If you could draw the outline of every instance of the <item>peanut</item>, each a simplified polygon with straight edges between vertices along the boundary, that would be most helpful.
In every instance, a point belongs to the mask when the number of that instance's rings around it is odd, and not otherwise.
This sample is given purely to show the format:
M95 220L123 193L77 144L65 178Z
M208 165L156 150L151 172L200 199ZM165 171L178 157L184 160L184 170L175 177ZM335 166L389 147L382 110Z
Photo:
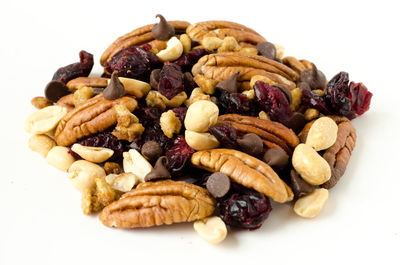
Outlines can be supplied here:
M54 140L50 137L46 135L34 135L29 138L28 145L31 150L37 152L41 155L46 158L46 157L48 153L56 144Z
M31 100L31 104L35 107L39 109L42 109L46 107L51 106L54 104L46 98L44 97L35 97Z
M190 37L186 34L182 34L181 36L180 34L180 42L182 43L183 49L184 52L187 53L191 50L191 41Z
M44 134L50 132L57 126L59 122L67 112L66 108L59 106L48 106L30 115L26 120L24 126L25 131L29 133L38 134Z
M201 100L196 102L195 102L189 106L184 122L186 129L197 132L206 132L210 126L212 126L216 124L218 118L219 112L218 106L212 102L207 100Z
M99 163L101 163L105 161L111 157L114 153L113 149L97 147L84 146L76 143L71 148L72 152L73 151L79 155L84 159L90 162Z
M295 204L293 210L294 208L295 213L300 216L306 218L312 218L318 215L325 205L328 199L329 193L327 189L321 188L320 189L316 189L314 190L310 193L298 199Z
M198 151L217 148L219 144L218 140L214 136L209 133L200 133L188 130L186 130L185 133L185 139L188 145L194 149Z
M321 117L315 121L312 125L310 129L306 140L306 144L311 146L317 151L324 150L328 148L333 145L336 141L338 131L338 127L335 121L328 117Z
M58 146L54 146L47 154L46 159L47 163L63 171L67 171L70 166L74 163L75 160L73 156L69 153L69 149L66 147Z

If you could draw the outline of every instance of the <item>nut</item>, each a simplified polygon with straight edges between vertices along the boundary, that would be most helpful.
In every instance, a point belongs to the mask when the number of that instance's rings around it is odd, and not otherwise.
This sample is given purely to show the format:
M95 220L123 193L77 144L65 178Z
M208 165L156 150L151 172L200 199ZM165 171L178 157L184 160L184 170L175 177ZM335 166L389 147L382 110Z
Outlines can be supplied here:
M88 189L95 189L95 179L98 178L105 177L106 175L104 169L100 166L91 162L83 160L78 160L71 164L68 170L68 177L72 185L77 189L82 192Z
M127 192L131 190L138 182L138 180L136 176L132 173L123 173L118 175L114 174L111 174L106 176L106 182L110 185L111 185L113 189L123 192Z
M249 89L251 90L246 90L241 93L245 95L246 95L248 99L254 99L255 95L254 89Z
M111 157L114 153L115 152L111 149L107 148L97 147L84 146L76 143L71 148L72 151L76 153L84 159L90 162L97 163L101 163L105 161Z
M321 117L315 121L312 125L310 129L307 137L306 144L311 146L317 151L324 150L332 146L336 142L338 131L338 127L335 121L328 117Z
M41 155L46 158L46 157L48 153L56 144L54 140L50 137L46 135L32 135L29 139L28 144L29 148L33 151L37 152Z
M98 212L103 208L108 205L112 202L118 199L119 195L110 185L106 182L104 177L95 177L95 183L94 187L90 189L86 189L86 190L82 192L82 200L81 205L83 212L87 215Z
M207 100L201 100L196 102L195 102L189 106L184 122L186 129L191 130L197 132L206 132L210 126L214 126L217 122L219 111L218 106L212 102Z
M69 153L69 149L65 147L59 146L55 146L49 151L48 152L46 158L47 163L63 171L67 171L69 167L73 164L75 160L73 156Z
M63 107L59 106L48 106L28 116L25 122L24 127L25 131L29 133L38 134L44 134L50 132L57 126L60 121L67 113L67 109Z
M296 111L300 105L301 103L301 99L302 93L300 89L301 88L296 88L291 90L292 100L290 106L290 107L292 111Z
M185 101L185 105L188 107L195 102L201 100L210 100L210 95L204 94L201 88L198 87L193 89L190 96L188 100Z
M35 107L39 109L42 109L46 107L54 105L53 104L53 102L44 97L35 97L31 100L31 104Z
M212 217L208 217L198 221L194 222L194 230L206 241L213 244L217 244L221 242L226 238L227 234L227 229L225 224L220 217L214 216Z
M220 144L218 140L214 136L209 133L200 133L188 130L186 130L185 133L185 139L188 145L194 149L198 151L217 148Z
M172 108L179 107L187 98L187 94L183 91L176 95L171 99L170 100L157 91L151 90L148 94L146 98L146 103L148 107L152 107L159 108L163 110L167 107Z
M119 174L121 171L120 165L118 163L112 162L106 162L104 165L104 169L106 173L106 175L111 174Z
M183 51L186 53L190 52L191 48L191 41L190 37L186 34L182 34L181 36L180 34L180 42L181 42L183 47Z
M130 142L139 140L141 136L144 131L144 127L139 123L139 119L133 114L123 105L115 105L114 108L117 114L117 124L115 128L112 133L115 136L120 140L125 140Z
M147 95L151 88L150 84L147 83L142 81L130 78L120 77L118 77L120 81L124 86L126 93L126 94L135 96L137 98L141 98ZM107 84L111 83L110 82L110 79L108 79Z
M214 94L216 87L216 86L218 83L218 81L211 79L207 78L203 75L195 75L193 78L193 79L196 83L196 84L200 86L202 91L210 95Z
M276 51L276 58L281 59L283 58L284 52L285 50L284 46L277 44L274 43L274 44Z
M244 53L255 55L259 54L258 53L258 50L256 48L250 47L245 47L241 48L239 52Z
M169 61L173 61L177 59L182 55L183 51L183 46L181 42L176 37L172 37L167 43L167 45L166 49L162 50L158 53L157 52L157 56L160 60L164 62Z
M219 38L215 37L205 37L201 42L201 43L205 50L211 51L215 50L222 46L223 42L224 41Z
M105 88L107 86L107 82L108 78L96 77L77 77L77 78L70 80L66 85L70 91L73 91L83 87L101 88Z
M299 144L295 149L293 153L292 162L294 168L301 176L304 180L310 184L315 185L320 185L324 183L330 179L331 175L331 170L329 165L327 161L318 154L311 146L304 144Z
M153 168L149 162L137 151L134 149L132 149L128 151L130 152L124 152L123 155L123 166L124 172L128 173L128 172L132 173L136 176L138 177L139 182L144 182L145 177Z
M272 80L265 76L259 75L255 75L251 78L250 83L250 87L251 85L252 89L257 81L261 81L266 83L272 86L273 85L277 83L273 81Z
M304 114L305 119L309 121L315 119L319 116L319 112L318 110L313 108L310 108L306 110Z
M258 118L265 120L270 120L270 118L268 114L264 111L260 111L258 115Z
M311 91L313 92L320 96L321 98L323 96L325 92L323 90L319 89L316 89Z
M76 90L73 95L74 105L77 106L83 103L89 99L94 95L94 91L92 87L88 87L84 86L86 87L82 87Z
M165 135L169 138L172 138L174 133L179 133L182 125L179 119L175 114L173 110L170 110L161 114L160 121L161 129Z
M237 52L241 50L241 46L238 43L234 37L228 36L223 39L222 45L218 48L218 52L227 52L231 51L233 52Z
M310 193L298 199L295 204L293 210L294 208L295 213L300 216L306 218L312 218L318 215L325 205L328 199L329 194L328 190L323 188L319 188L314 190Z

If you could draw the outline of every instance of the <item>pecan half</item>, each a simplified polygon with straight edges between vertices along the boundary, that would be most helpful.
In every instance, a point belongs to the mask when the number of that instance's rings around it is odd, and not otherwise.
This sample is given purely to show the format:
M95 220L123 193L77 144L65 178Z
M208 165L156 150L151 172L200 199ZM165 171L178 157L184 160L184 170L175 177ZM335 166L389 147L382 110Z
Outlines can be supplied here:
M168 225L173 223L190 222L202 219L212 214L215 206L215 202L210 195L207 190L195 185L179 181L165 180L166 181L148 182L142 183L132 190L124 194L120 200L114 202L103 209L100 215L100 219L103 224L110 227L125 228L130 228L159 226L164 224Z
M211 172L220 172L225 174L231 178L235 182L264 194L273 200L282 203L287 202L292 200L294 195L290 187L283 182L270 166L262 161L254 157L239 151L231 149L212 149L210 150L200 151L193 154L191 160L193 165Z
M96 77L79 77L69 81L66 85L67 86L69 90L73 91L78 89L82 87L91 87L95 88L96 87L103 88L107 87L108 83L107 84L108 78Z
M290 155L292 154L294 148L299 144L299 140L295 133L290 129L286 127L280 123L254 117L247 116L243 116L236 114L226 114L218 117L217 124L228 123L232 125L238 132L240 137L241 136L248 133L254 133L261 137L266 148L277 148L281 149Z
M74 101L74 94L70 94L65 96L64 96L57 101L56 105L61 106L67 108L68 112L75 108Z
M192 71L196 81L200 87L206 86L208 85L197 82L199 75L206 82L211 80L215 84L226 79L239 71L238 79L240 86L243 90L249 89L249 82L253 76L258 75L265 76L277 83L282 84L292 89L296 87L295 82L299 77L298 73L281 63L266 58L262 56L240 53L226 52L228 53L221 53L211 54L204 56L193 66Z
M331 179L320 186L323 188L329 189L335 186L340 179L344 174L348 163L350 159L351 155L356 143L356 130L349 120L347 118L339 116L328 116L336 122L338 126L338 130L337 139L335 143L329 148L324 152L323 157L328 163L331 168ZM310 121L312 122L307 123L303 130L300 132L299 137L302 142L305 142L309 131L314 121Z
M124 97L113 100L104 99L103 95L99 94L83 103L66 114L57 126L55 134L55 139L58 145L63 146L67 146L75 142L79 139L105 130L117 122L117 115L113 105L123 105L131 112L137 107L137 101L131 97Z
M152 27L156 24L151 24L139 28L132 31L120 37L111 44L103 53L100 60L101 65L102 65L111 58L114 54L123 49L136 45L141 45L147 43L151 44L153 49L156 48L160 48L160 46L166 46L166 41L162 41L154 40L152 33ZM190 24L184 21L169 21L167 22L173 25L177 34L185 31Z

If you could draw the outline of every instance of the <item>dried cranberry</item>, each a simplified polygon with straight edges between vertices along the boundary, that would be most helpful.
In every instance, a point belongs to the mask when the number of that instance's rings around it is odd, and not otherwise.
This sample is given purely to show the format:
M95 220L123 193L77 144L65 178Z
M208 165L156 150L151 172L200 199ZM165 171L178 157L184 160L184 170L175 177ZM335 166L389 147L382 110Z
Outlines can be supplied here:
M373 94L369 92L365 85L362 84L364 83L357 83L351 82L349 88L350 92L349 94L351 102L352 102L351 107L352 111L353 111L359 115L361 115L366 112L369 108L371 99Z
M83 50L79 52L80 62L75 63L62 67L57 70L53 76L52 80L55 80L60 81L66 84L69 81L75 78L80 77L87 77L90 73L94 64L93 55Z
M277 121L285 125L287 125L292 115L292 112L290 108L290 104L285 94L278 88L261 81L257 81L254 86L255 98L257 103L267 112L272 121Z
M185 166L190 159L191 155L195 152L194 151L186 142L185 139L182 135L178 135L175 139L172 147L166 151L166 155L168 160L167 166L169 171L171 172L171 175L178 175L184 170Z
M177 116L183 125L184 121L184 120L186 116L187 108L185 107L177 107L172 109L176 116Z
M139 107L139 108L136 109L134 113L138 118L140 122L145 128L150 127L152 127L155 123L159 122L160 117L161 117L162 112L163 111L158 108Z
M223 147L231 149L234 149L238 147L237 142L237 132L235 128L230 124L228 123L223 123L209 128L209 132L216 137Z
M79 144L86 146L97 147L102 147L112 149L114 152L113 156L108 160L115 160L121 157L122 154L124 150L124 146L123 142L118 140L115 136L110 133L112 132L103 132L96 135L92 136L91 136L83 140L79 141Z
M254 100L248 99L246 95L239 93L230 93L224 90L219 90L218 103L219 109L221 114L234 113L249 116L256 116L257 112Z
M336 75L328 82L326 91L324 97L326 103L335 114L338 114L343 116L347 116L351 110L351 101L348 97L349 93L349 76L347 72L341 72Z
M165 63L160 73L159 83L158 86L158 91L167 98L171 99L178 94L184 90L183 79L183 75L180 66L170 63L166 62L168 63Z
M326 115L332 114L331 113L331 112L326 105L324 99L317 94L308 89L304 88L301 89L302 95L301 100L302 104L308 107L317 109L317 110Z
M199 59L209 53L204 49L195 49L181 56L181 57L174 62L175 63L181 67L183 71L191 71L193 65L197 63Z
M146 51L150 51L152 48L152 46L148 43L144 44L140 47Z

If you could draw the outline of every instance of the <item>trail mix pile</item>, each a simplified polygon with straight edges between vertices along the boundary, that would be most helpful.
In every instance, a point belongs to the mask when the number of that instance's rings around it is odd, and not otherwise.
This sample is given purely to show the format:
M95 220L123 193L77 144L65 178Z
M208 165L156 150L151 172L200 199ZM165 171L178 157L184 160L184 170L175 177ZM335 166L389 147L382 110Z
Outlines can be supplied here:
M182 222L194 222L194 229L208 242L219 243L227 236L227 226L254 230L261 226L272 210L270 200L280 203L293 202L293 211L301 217L310 218L317 216L327 202L329 192L344 174L356 141L356 131L350 121L368 110L372 94L362 83L350 82L348 73L340 72L328 81L323 73L311 62L284 55L284 47L270 42L253 30L237 23L224 21L208 21L192 24L182 21L168 21L158 14L159 23L141 27L119 38L106 49L99 61L105 70L101 77L89 76L94 63L93 55L85 51L79 53L80 61L58 69L45 89L45 97L34 97L31 102L39 110L28 117L25 123L25 130L33 135L29 140L29 147L43 156L50 165L67 172L70 181L82 194L82 209L85 214L100 213L100 221L108 227L127 228L149 227Z

